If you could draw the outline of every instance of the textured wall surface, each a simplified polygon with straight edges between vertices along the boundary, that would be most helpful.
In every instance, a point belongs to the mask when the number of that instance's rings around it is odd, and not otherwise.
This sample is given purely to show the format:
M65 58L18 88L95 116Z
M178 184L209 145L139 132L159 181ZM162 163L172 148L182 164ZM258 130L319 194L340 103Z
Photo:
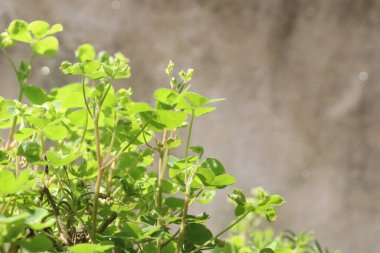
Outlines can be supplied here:
M118 83L119 87L133 86L136 100L150 99L154 89L167 83L164 70L169 58L175 62L177 69L192 67L196 69L192 88L210 97L227 97L215 113L196 122L194 144L202 143L207 148L207 155L218 157L232 173L238 177L238 187L248 190L253 186L262 186L272 192L281 193L287 200L276 223L278 229L306 230L313 229L323 244L333 248L339 248L348 253L380 252L378 241L380 237L380 85L380 1L372 0L272 0L230 1L224 0L168 1L127 0L123 1L91 0L34 1L26 0L0 0L0 29L4 28L12 19L19 18L27 20L41 19L64 24L65 32L59 36L61 40L61 50L55 59L36 62L51 67L51 74L43 78L37 68L31 82L50 88L74 80L63 76L57 68L63 59L72 60L75 47L82 43L91 41L97 48L113 52L120 50L130 57L133 74L131 79ZM0 96L15 97L15 79L9 75L11 69L0 55ZM216 214L213 220L215 229L222 227L230 210L226 208L225 196L221 196L210 212Z

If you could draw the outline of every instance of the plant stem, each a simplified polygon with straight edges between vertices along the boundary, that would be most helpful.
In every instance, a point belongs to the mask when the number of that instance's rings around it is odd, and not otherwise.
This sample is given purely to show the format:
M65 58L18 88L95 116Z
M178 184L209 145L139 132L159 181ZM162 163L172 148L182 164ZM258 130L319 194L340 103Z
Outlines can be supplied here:
M163 226L163 222L161 217L162 213L162 202L163 188L162 190L163 183L165 176L170 149L166 148L162 153L162 151L160 152L159 167L158 191L157 198L157 208L159 212L158 223L159 227L162 228ZM161 251L161 247L162 237L157 238L157 246L156 253L160 253ZM167 141L167 130L164 130L162 142L162 145L165 145ZM171 129L170 137L173 138L175 131Z
M94 118L92 114L88 104L87 99L85 88L85 76L82 76L82 90L84 102L87 110L92 120L93 119L94 121Z
M183 210L179 234L176 247L176 253L180 253L184 239L185 236L186 220L189 206L191 199L190 199L191 179L188 183L187 176L187 169L188 157L190 142L191 135L193 126L194 116L194 108L192 111L188 134L187 138L185 156L185 180L186 186L185 199L184 208Z
M57 207L53 197L52 196L49 190L45 185L42 192L46 195L47 199L51 206L52 206L54 215L57 221L58 228L62 236L65 241L65 243L70 245L73 243L60 217L59 210Z
M93 209L92 218L92 222L91 239L93 243L96 243L97 220L98 201L103 171L102 164L102 160L100 147L99 130L99 124L100 108L98 107L95 113L94 122L95 141L96 147L96 157L98 165L98 169L96 182L95 186L94 197Z
M80 142L76 152L78 152L76 153L80 152L82 146L85 138L86 132L87 134L88 119L88 115L86 112L86 118L84 127Z
M10 63L16 75L19 87L18 96L17 100L20 102L22 101L24 90L24 86L28 81L29 75L31 70L32 62L34 58L34 53L31 54L29 62L27 75L25 76L24 80L20 80L18 76L18 71L13 61L9 55L4 48L0 47L2 52L3 52L7 59ZM9 133L7 142L5 148L5 150L9 151L10 149L12 140L16 129L18 116L14 116L10 132Z
M10 132L9 133L7 142L5 148L5 150L9 151L11 146L11 143L13 139L13 135L14 136L17 124L18 117L16 116L14 116ZM24 90L22 85L20 85L18 96L18 101L21 102L23 95Z
M1 215L4 215L6 210L8 207L13 197L13 194L9 196L8 199L8 200L3 208L1 212Z
M130 147L133 143L140 135L145 129L148 126L149 122L146 122L142 128L140 130L132 139L128 144L119 151L118 152L110 161L104 163L106 164L103 165L103 169L105 169L110 166L113 162L117 161L118 158L122 155L124 151Z
M114 118L113 116L114 122L114 127L110 143L108 151L104 159L102 160L107 161L109 159L112 152L112 150L116 136L117 121L116 120L116 110L114 113Z

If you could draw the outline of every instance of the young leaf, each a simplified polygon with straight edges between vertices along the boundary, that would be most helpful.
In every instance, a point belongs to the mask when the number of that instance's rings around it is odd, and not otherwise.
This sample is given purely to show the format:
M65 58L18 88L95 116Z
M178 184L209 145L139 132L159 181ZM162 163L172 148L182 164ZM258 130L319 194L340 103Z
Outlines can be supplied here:
M35 130L31 128L23 128L19 130L15 133L14 138L16 139L14 140L22 141L28 138L34 134L35 132Z
M11 194L19 192L26 190L30 188L34 185L34 180L29 178L31 171L30 169L25 169L16 180L14 173L5 170L1 171L0 172L0 193L5 194Z
M21 246L27 250L29 252L44 252L49 251L52 247L53 246L51 241L48 237L41 233L31 238L27 238L21 241Z
M106 252L114 247L115 246L111 245L93 244L87 243L83 243L81 244L77 244L73 246L70 246L69 248L72 253L101 253Z
M231 175L227 174L223 174L215 177L211 184L212 185L219 189L225 188L227 186L235 184L235 178Z
M24 87L24 91L26 96L32 104L35 104L40 105L48 101L48 98L45 92L42 88L36 86L30 85L28 85Z
M9 35L13 40L29 43L33 41L28 30L28 25L25 21L21 20L13 20L8 27L7 31Z
M225 169L221 162L214 158L207 158L201 165L201 167L205 168L209 168L214 172L216 176L221 175L225 173Z
M38 41L33 44L33 50L38 54L47 57L53 57L58 49L59 47L59 43L56 37L50 36L48 37L41 39L43 40Z
M42 38L49 29L50 25L46 22L41 20L31 22L28 26L28 30L33 34L34 38L38 40L38 39Z
M18 156L24 156L28 162L32 163L40 160L41 148L41 147L38 143L29 141L25 141L21 143L18 148L17 153Z
M54 166L61 166L66 165L76 160L81 154L75 154L59 155L54 152L50 151L49 150L46 154L47 160Z
M197 223L190 223L186 225L185 240L192 243L197 245L201 245L211 239L213 236L211 232L205 225Z
M94 60L96 55L96 53L94 47L90 44L81 44L83 45L79 46L75 52L75 55L77 59L81 62L83 62L86 60Z
M52 140L63 140L68 135L68 131L67 130L64 126L60 125L51 125L53 126L48 126L43 129L43 132L46 136L47 137Z
M10 47L16 44L16 41L14 40L10 37L8 32L2 32L0 35L0 46L4 48Z

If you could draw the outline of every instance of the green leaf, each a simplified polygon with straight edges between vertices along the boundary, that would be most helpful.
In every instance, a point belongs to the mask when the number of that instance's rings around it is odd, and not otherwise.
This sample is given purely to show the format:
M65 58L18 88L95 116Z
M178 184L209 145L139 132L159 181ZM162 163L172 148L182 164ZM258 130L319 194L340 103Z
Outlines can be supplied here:
M49 213L46 209L40 208L34 208L30 216L25 219L25 224L35 230L41 230L51 226L55 223L55 218L52 217L48 219L44 219L49 215Z
M265 249L260 250L260 253L275 253L272 249L268 248L263 248Z
M162 110L158 110L154 112L144 112L140 113L141 117L146 121L150 123L148 127L152 129L152 130L159 131L165 129L173 129L181 126L181 125L187 118L187 114L183 112L179 112Z
M125 170L134 168L137 166L139 159L139 155L135 152L126 152L121 155L117 164L116 169L118 169Z
M33 41L33 40L28 30L28 25L25 21L21 20L13 20L8 27L7 31L9 35L13 40L29 43Z
M46 22L41 20L39 20L31 22L28 26L29 31L31 31L34 36L34 38L38 40L38 39L42 38L49 29L50 25Z
M174 197L169 197L165 199L164 202L167 207L173 210L179 210L183 209L185 202L185 200L183 199L178 198Z
M44 118L41 118L37 116L38 117L30 116L26 116L25 118L28 123L37 128L40 129L44 128L48 123L48 119Z
M186 225L185 240L197 245L201 245L211 239L213 236L211 232L205 225L197 223L190 223Z
M13 116L16 116L20 114L20 111L14 106L8 106L7 109L8 113Z
M58 49L59 47L59 43L56 37L50 36L49 36L33 44L33 50L38 54L47 57L53 57Z
M238 205L245 205L246 203L246 198L243 192L239 189L233 189L232 193L231 193L227 196Z
M28 138L34 134L35 132L35 130L31 128L23 128L19 130L15 133L14 138L15 140L22 141Z
M234 184L236 180L235 179L232 175L227 174L223 174L215 177L211 184L217 188L220 189L230 185L232 185Z
M187 92L185 95L185 97L193 107L199 107L203 105L207 104L211 101L209 99L199 94L191 92Z
M31 85L28 85L24 87L24 91L26 96L32 104L35 104L40 105L48 101L48 98L45 91L40 87L35 86Z
M23 170L19 177L16 180L14 173L13 173L9 171L0 171L0 193L5 194L11 194L23 191L30 188L34 185L34 180L29 178L31 171L30 169L25 169L27 170Z
M47 136L46 137L52 140L62 140L67 137L68 133L67 129L64 126L60 125L51 125L53 126L48 126L43 129L43 133Z
M10 47L16 44L16 41L14 40L10 37L8 32L2 32L0 35L0 43L1 47L5 48Z
M41 148L39 144L35 142L27 141L25 141L21 143L18 148L17 153L18 156L24 156L28 162L32 163L40 160Z
M291 249L277 249L276 248L275 253L293 253L295 252ZM328 253L327 251L326 253Z
M83 94L79 92L75 92L71 94L72 95L67 97L62 101L62 105L60 105L64 108L80 108L85 106L83 95Z
M275 209L273 208L270 208L266 209L265 213L267 221L272 222L276 220L277 218L277 213Z
M240 205L236 206L236 207L234 212L236 217L238 217L246 213L246 208L247 210L246 206L243 206Z
M225 169L221 162L214 158L207 158L201 165L201 167L205 168L209 168L213 171L216 176L221 175L225 173Z
M63 31L63 26L60 24L55 24L46 32L45 36L55 34L55 33Z
M194 111L194 115L195 117L199 117L203 115L207 114L215 110L217 108L215 107L198 107L200 108L195 108ZM192 111L191 110L187 110L185 111L189 114L192 114Z
M84 179L89 179L93 178L97 176L97 162L92 160L88 161L83 160L80 166L73 166L73 167L69 169L70 175L71 173L74 177Z
M18 80L26 80L26 79L28 76L30 71L30 67L28 63L25 62L27 61L21 60L19 67L17 70L17 73L16 73Z
M189 150L197 154L201 157L203 156L204 152L204 148L201 146L191 146L190 148L189 146Z
M54 152L50 151L49 150L46 154L47 160L54 166L61 166L66 165L74 161L79 157L82 155L80 154L75 154L59 155Z
M0 215L0 224L10 224L18 222L23 220L31 215L30 213L26 212L20 214L7 217Z
M279 206L286 202L285 201L280 195L272 195L271 194L270 199L266 204L266 205L275 206Z
M135 224L131 222L126 222L122 230L123 235L127 237L134 238L139 238L142 234L142 232L140 228Z
M101 64L99 61L93 60L86 60L82 63L82 67L83 71L86 75L87 76L92 79L98 79L103 77L107 75L106 74L101 68Z
M203 204L208 204L212 202L214 200L216 192L213 190L203 190L201 194L200 194L196 200L198 203Z
M70 246L69 249L72 253L101 253L113 248L115 246L111 245L109 245L103 244L105 245L99 244L93 244L87 243L83 243L81 244L77 244L73 246Z
M160 88L155 91L154 96L156 99L156 100L160 102L168 105L172 105L177 102L177 99L179 95L177 92L171 89L164 88Z
M196 173L197 175L204 185L211 185L215 177L215 173L209 168L200 167Z
M153 110L149 105L145 103L139 102L140 103L135 103L128 105L127 109L127 113L130 114L134 114L142 112L153 111Z
M30 31L31 31L35 39L39 40L40 39L46 36L55 34L55 33L63 31L63 28L61 24L57 24L53 25L50 29L50 25L47 22L39 20L35 21L34 21L28 25L29 32Z
M187 117L186 113L180 112L169 111L163 110L160 110L156 111L157 116L158 114L159 120L163 125L165 125L166 130L167 129L173 129L179 127L187 118Z
M96 53L94 47L90 44L81 44L83 45L79 46L75 52L75 55L77 59L81 62L83 62L86 60L94 60L96 55Z
M41 233L31 238L27 238L21 241L21 246L30 252L42 252L50 250L52 247L53 246L51 241L48 237Z
M73 64L67 61L63 61L61 64L60 69L61 70L63 74L70 75L76 75L83 74L83 69L82 71L81 65L82 64L78 63Z
M10 194L15 193L16 189L16 182L15 178L14 173L13 173L9 171L0 171L0 184L2 187L0 188L0 192L3 194Z

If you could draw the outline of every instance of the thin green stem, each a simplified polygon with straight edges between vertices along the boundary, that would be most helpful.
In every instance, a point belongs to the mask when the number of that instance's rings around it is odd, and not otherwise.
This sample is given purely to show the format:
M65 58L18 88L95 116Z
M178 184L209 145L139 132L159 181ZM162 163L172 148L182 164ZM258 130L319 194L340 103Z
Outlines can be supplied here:
M180 230L177 230L169 239L161 244L161 249L162 249L166 246L172 241L174 240L174 239L178 234Z
M80 152L82 146L85 138L86 132L87 134L88 118L88 114L86 113L85 125L84 126L83 133L81 137L81 139L79 145L77 149L77 153Z
M115 79L111 79L110 83L109 83L106 91L104 95L101 100L100 105L100 107L103 105L104 101L106 98L106 97L108 94L114 80Z
M97 177L95 187L93 205L92 222L91 239L93 243L96 243L97 220L98 202L99 195L102 178L103 173L102 164L102 159L100 147L99 130L99 117L101 108L99 106L95 112L95 116L93 121L94 123L95 140L96 150L96 156L98 167Z
M185 181L186 185L185 200L183 212L181 221L180 230L176 247L176 253L180 253L183 243L185 235L186 221L189 205L191 201L190 193L191 185L191 180L189 183L187 176L187 169L190 140L195 116L194 113L194 109L192 109L192 111L190 123L189 128L186 145L185 158Z
M1 50L7 59L10 63L15 73L17 74L17 69L15 65L15 64L10 56L6 50L2 47L1 48L0 46Z
M14 115L12 125L9 133L6 145L5 144L5 149L8 150L10 149L14 134L15 134L17 123L18 117ZM18 96L18 101L21 102L23 96L24 90L22 85L20 85Z
M250 213L248 212L247 212L242 215L235 221L230 225L224 229L212 238L204 243L196 249L191 251L190 253L194 253L198 252L203 249L202 248L206 246L210 243L212 242L219 237L229 230L241 221Z
M94 119L93 115L89 107L87 100L85 85L85 76L82 76L82 91L84 92L82 92L85 105L89 115L90 115L91 119L95 120Z
M0 47L2 52L3 52L7 59L10 63L16 75L19 87L18 96L17 101L21 102L23 97L24 91L24 86L27 82L31 71L32 64L34 57L34 53L32 52L29 62L28 71L23 81L18 76L18 71L12 59L9 55L4 48ZM7 142L5 146L5 150L10 150L11 145L16 129L18 117L14 116L11 128L9 133Z
M112 147L113 149L114 142L116 138L116 131L117 125L116 116L116 112L115 110L113 119L114 121L114 126L111 139L108 151L106 154L105 158L102 160L106 161L110 158L112 151Z
M2 209L1 214L2 215L4 215L6 210L10 204L12 200L13 196L13 194L9 196L7 201Z
M170 150L171 149L167 148L163 151L164 152L160 151L159 168L158 190L157 197L157 210L159 211L158 224L160 228L163 228L163 221L161 217L162 213L162 206L163 184L165 176ZM161 249L162 237L157 238L157 246L156 253L160 253ZM167 130L164 130L162 141L162 145L164 146L166 144L167 140ZM172 138L174 134L174 130L171 130L170 137Z
M130 147L133 143L140 135L145 129L148 126L149 122L146 122L144 125L137 134L133 137L131 141L115 155L111 160L107 162L103 165L103 169L104 169L110 166L113 162L117 161L124 151Z

